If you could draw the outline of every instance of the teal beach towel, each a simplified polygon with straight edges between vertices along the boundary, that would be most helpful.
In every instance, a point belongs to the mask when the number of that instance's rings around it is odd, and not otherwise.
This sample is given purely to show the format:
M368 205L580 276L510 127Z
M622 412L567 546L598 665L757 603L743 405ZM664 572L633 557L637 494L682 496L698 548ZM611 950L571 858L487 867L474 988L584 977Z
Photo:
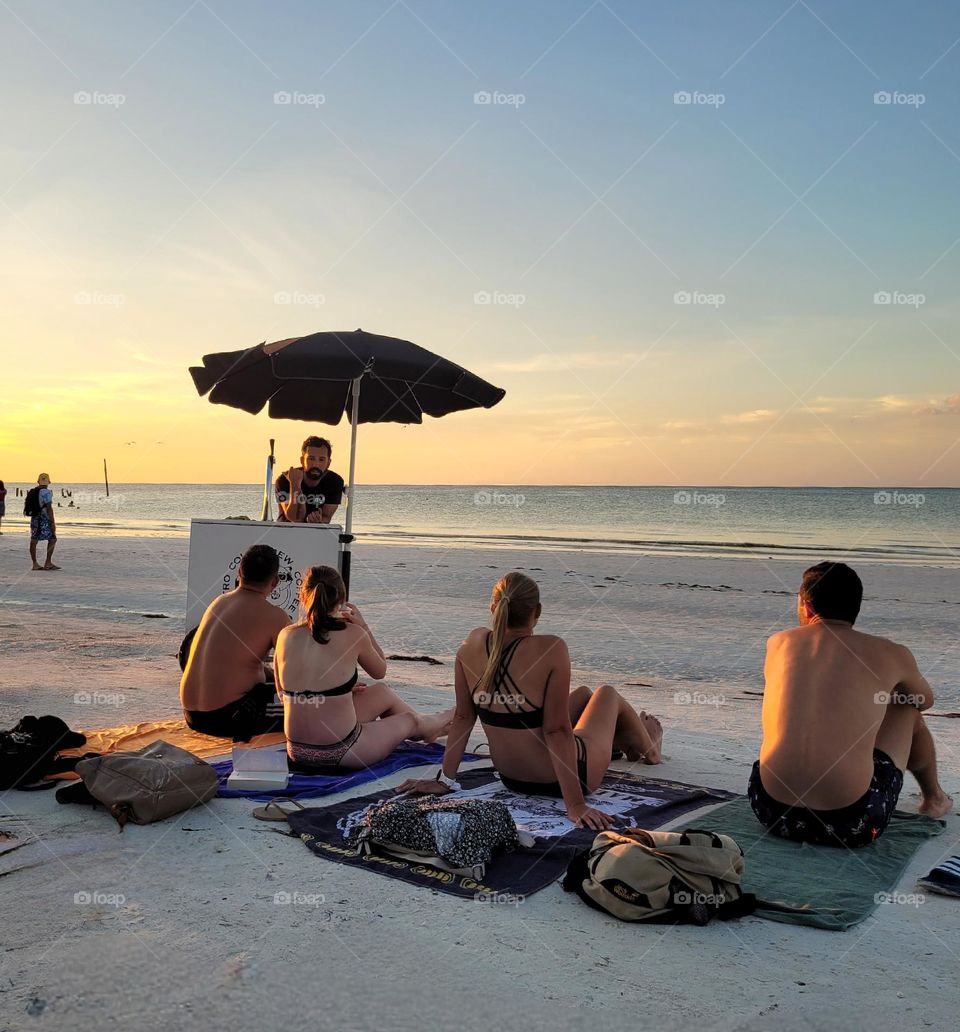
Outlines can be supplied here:
M945 823L919 814L895 812L885 832L873 844L856 850L803 844L776 837L760 824L745 797L724 804L690 823L695 828L726 833L734 838L744 851L746 863L743 891L754 893L759 901L756 915L770 920L840 931L850 928L866 919L886 894L892 893L909 861L923 842L942 833Z

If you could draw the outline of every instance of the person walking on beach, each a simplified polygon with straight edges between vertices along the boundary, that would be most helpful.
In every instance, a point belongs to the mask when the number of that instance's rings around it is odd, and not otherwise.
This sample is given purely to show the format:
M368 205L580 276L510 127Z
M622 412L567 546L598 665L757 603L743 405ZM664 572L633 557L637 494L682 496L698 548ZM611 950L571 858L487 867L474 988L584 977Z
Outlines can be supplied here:
M263 662L276 643L281 630L289 624L289 618L283 610L269 602L268 598L279 582L279 556L271 546L259 544L247 549L241 557L238 586L209 604L196 631L186 662L180 686L180 696L186 722L191 729L208 735L248 742L254 735L283 730L283 712Z
M344 480L329 468L332 455L332 445L326 438L310 436L302 443L300 467L292 467L276 479L275 490L280 512L277 521L300 523L329 523L341 502L344 491Z
M5 515L5 499L7 493L4 482L0 479L0 526L2 526L2 520ZM2 530L0 530L0 535L2 535Z
M768 641L765 668L766 688L762 707L763 737L759 760L754 764L747 791L755 814L763 824L782 837L817 844L853 847L868 845L884 832L896 805L907 769L921 788L920 812L938 818L953 807L938 780L934 742L921 712L933 706L934 696L908 647L854 629L864 590L856 572L844 563L821 562L805 571L798 596L799 627L775 633Z
M491 605L493 628L480 627L471 631L457 653L455 668L456 711L437 780L408 779L396 791L439 795L460 789L455 777L478 716L488 735L491 759L505 787L519 793L563 798L569 820L575 825L600 831L615 823L609 815L589 805L585 798L600 787L614 751L622 750L630 762L660 763L663 732L659 721L651 715L637 711L608 683L592 691L586 685L570 691L571 663L566 643L560 637L534 633L542 611L537 583L517 570L501 578L494 587Z
M57 541L55 519L52 506L53 496L50 486L51 482L48 474L42 472L38 477L36 486L28 491L24 503L24 515L30 517L31 534L29 549L33 571L56 571L62 569L51 561ZM42 567L37 560L37 546L40 541L46 542L46 551L45 562Z

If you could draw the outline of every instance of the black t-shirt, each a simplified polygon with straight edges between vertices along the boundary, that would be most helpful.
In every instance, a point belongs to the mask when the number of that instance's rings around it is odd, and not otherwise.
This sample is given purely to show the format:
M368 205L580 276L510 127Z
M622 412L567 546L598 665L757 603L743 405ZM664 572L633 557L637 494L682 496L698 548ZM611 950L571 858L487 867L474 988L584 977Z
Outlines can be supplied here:
M338 474L328 469L314 486L309 485L305 478L302 482L301 490L303 495L302 500L305 504L305 516L309 516L313 512L320 510L323 505L337 505L341 504L344 487L344 481ZM290 485L288 477L285 472L276 479L275 490L278 502L285 503L290 499Z

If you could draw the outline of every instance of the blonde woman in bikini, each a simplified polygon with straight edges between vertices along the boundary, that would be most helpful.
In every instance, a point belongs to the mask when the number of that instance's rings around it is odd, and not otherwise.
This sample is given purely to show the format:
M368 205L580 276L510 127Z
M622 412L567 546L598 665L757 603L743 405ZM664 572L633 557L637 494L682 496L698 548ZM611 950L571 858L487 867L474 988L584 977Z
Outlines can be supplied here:
M305 619L282 630L278 636L275 659L277 693L283 702L288 755L298 769L364 768L386 757L406 738L431 742L445 733L453 714L452 710L430 715L419 714L385 684L358 685L358 667L377 681L386 675L387 665L384 653L357 607L346 601L345 586L337 570L319 565L308 570L301 586L301 602L306 613Z
M610 684L592 691L584 685L570 691L571 665L567 646L560 637L534 633L542 611L537 583L521 572L508 573L494 587L491 607L493 627L472 630L457 653L455 672L456 708L438 780L410 779L397 790L441 794L460 788L454 779L477 718L486 729L493 763L504 785L514 791L563 798L569 819L576 825L600 831L613 823L606 814L589 806L584 797L599 788L614 751L621 750L629 760L659 764L663 729L654 716L636 712Z

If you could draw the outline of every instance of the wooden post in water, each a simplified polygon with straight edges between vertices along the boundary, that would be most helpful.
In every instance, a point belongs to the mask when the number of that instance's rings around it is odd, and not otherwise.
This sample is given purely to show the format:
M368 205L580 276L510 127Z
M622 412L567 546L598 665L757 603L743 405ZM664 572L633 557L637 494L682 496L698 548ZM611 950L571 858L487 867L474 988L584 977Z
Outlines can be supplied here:
M109 485L107 471L107 463L105 457L103 461L104 467L104 478L105 482L106 496L109 497Z

